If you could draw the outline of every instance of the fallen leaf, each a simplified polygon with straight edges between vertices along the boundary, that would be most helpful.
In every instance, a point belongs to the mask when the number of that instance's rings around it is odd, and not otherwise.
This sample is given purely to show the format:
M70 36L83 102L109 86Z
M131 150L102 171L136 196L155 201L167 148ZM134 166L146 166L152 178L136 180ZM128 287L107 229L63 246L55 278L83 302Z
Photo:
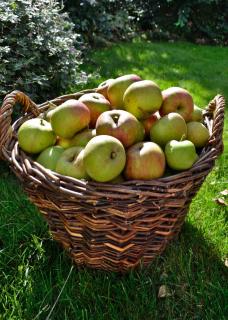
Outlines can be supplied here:
M222 191L221 190L220 194L225 196L228 195L228 189L226 189Z
M163 272L160 276L160 281L162 281L168 278L168 274L165 272Z
M220 205L227 206L228 206L228 205L224 199L222 198L216 198L214 201Z
M173 295L173 291L172 293L171 290L165 285L161 285L159 289L158 296L158 298L164 298L169 297Z
M225 266L228 267L228 258L226 258L225 261Z

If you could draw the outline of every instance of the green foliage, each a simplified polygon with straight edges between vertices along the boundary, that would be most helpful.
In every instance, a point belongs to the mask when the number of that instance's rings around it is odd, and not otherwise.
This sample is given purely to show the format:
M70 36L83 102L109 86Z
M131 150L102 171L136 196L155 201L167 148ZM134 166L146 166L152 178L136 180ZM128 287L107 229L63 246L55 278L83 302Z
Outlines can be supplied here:
M0 1L0 21L1 25L0 30L0 95L2 96L15 88L26 92L35 99L39 96L39 100L54 97L61 92L65 91L69 86L83 80L83 76L79 71L79 65L81 62L81 46L77 33L73 32L73 23L71 23L66 13L61 13L59 4L55 1L43 0L11 0L7 1Z
M70 11L71 16L75 23L76 30L84 36L87 41L93 44L97 36L101 36L107 40L125 39L132 35L132 31L145 32L153 39L169 39L184 38L196 42L220 44L227 44L228 32L228 2L225 0L187 0L183 1L179 0L119 0L121 1L113 0L75 0L64 0L65 8Z
M75 30L79 33L84 37L85 41L93 45L106 45L108 41L113 41L125 39L129 39L132 34L132 30L128 14L128 9L124 2L125 1L107 0L65 0L64 2L65 10L69 11L70 16L75 24Z
M187 0L183 1L179 0L168 0L164 1L158 0L152 2L149 0L134 0L136 1L126 0L124 4L128 7L129 13L133 18L139 30L149 31L152 38L170 38L181 37L193 41L199 41L218 44L227 44L228 32L228 2L225 0Z
M227 1L221 0L195 0L191 1L184 1L179 7L177 13L177 20L175 25L178 29L178 32L185 34L186 38L190 40L195 40L198 38L196 37L205 39L205 41L217 44L227 44L228 30L228 5Z

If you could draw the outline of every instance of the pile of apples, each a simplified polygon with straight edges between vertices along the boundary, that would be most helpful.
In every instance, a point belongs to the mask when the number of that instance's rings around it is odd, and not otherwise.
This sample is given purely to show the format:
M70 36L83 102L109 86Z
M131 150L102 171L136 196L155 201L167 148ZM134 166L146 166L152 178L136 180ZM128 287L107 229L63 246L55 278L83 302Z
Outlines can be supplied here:
M94 93L86 93L77 100L73 99L68 100L58 106L53 105L38 117L25 121L18 130L18 139L20 148L34 157L36 161L48 169L63 175L69 176L79 179L92 180L100 182L120 182L133 179L148 180L162 177L171 169L177 171L190 169L198 158L198 154L207 143L209 138L209 132L202 122L202 109L194 105L193 98L187 90L179 87L172 87L162 91L156 83L150 80L142 80L138 75L130 74L110 79L100 84Z

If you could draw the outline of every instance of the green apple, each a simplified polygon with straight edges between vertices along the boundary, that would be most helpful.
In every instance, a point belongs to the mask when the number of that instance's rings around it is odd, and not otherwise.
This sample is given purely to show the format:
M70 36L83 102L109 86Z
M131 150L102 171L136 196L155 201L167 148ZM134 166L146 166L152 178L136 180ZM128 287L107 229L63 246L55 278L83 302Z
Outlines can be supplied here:
M126 164L124 172L126 178L136 180L149 180L161 177L163 176L165 169L166 162L164 153L160 147L156 143L148 141L149 142L140 142L130 147L127 151L127 157Z
M103 81L105 82L100 83L96 90L96 92L100 93L101 94L107 99L108 99L108 93L107 93L109 85L113 82L114 79L109 79L107 80Z
M145 129L142 123L139 121L139 130L137 138L135 142L135 143L143 141L145 137Z
M96 136L96 129L84 129L76 134L73 138L70 139L64 138L59 137L58 141L58 145L62 146L65 149L75 146L85 147L88 142L95 136Z
M41 118L49 122L50 122L50 117L51 119L52 111L58 106L53 103L49 101L48 104L48 109L41 113L38 117L39 118Z
M172 140L180 140L186 138L187 134L187 126L185 121L181 115L173 112L166 115L155 122L150 131L150 135L151 141L152 141L158 144L162 147L165 147L166 143Z
M44 117L45 120L49 122L51 121L51 117L55 109L56 108L49 108L45 114Z
M171 140L166 144L165 149L165 154L167 163L170 168L176 170L186 170L192 167L193 164L197 161L198 157L194 144L191 141L187 140L181 141Z
M20 148L28 153L35 154L39 153L48 147L54 145L56 141L56 135L53 130L49 122L48 122L43 119L38 118L34 118L26 121L21 125L18 131L18 140Z
M108 94L108 98L112 106L112 108L117 109L122 109L124 105L123 102L123 97L126 90L132 83L142 80L138 75L133 74L129 74L127 75L121 76L113 80L108 87L107 94Z
M188 121L194 121L201 122L203 119L203 110L197 106L195 104L194 107L192 114L191 113L190 117Z
M80 147L71 147L73 148L66 149L62 154L58 160L57 163L56 168L56 172L63 175L72 177L78 179L88 179L88 176L85 170L84 162L83 157L84 159L84 148Z
M125 181L125 180L122 174L119 175L115 178L114 179L109 181L109 183L118 184L120 184Z
M109 135L114 137L121 141L124 147L128 147L138 141L140 135L141 139L142 133L142 128L140 122L133 115L126 111L122 110L111 110L105 112L101 114L97 120L96 127L96 135Z
M204 147L207 143L209 139L210 136L209 131L202 123L196 121L192 121L187 123L187 139L191 141L196 147Z
M101 182L107 182L115 178L120 175L125 166L126 158L125 150L121 142L117 139L111 136L105 135L100 135L91 139L86 146L84 152L84 162L86 171L91 178L96 181Z
M129 112L133 114L136 118L140 119L145 119L160 108L162 104L162 96L161 91L157 84L150 80L141 80L143 81L136 82L130 85L125 92L123 97L124 105L124 109Z
M110 103L102 94L98 93L89 93L82 95L79 99L79 101L83 102L88 108L90 111L90 127L93 128L95 127L97 119L103 112L110 110L111 106Z
M41 152L36 161L40 164L44 166L46 168L55 171L56 169L56 165L58 160L64 151L64 150L65 149L60 146L51 146L53 147L49 147Z
M187 122L193 112L194 106L193 99L189 92L186 90L182 88L178 87L171 87L167 89L162 91L163 102L161 107L159 111L160 115L163 116L168 114L172 112L176 112L180 114Z
M52 111L51 119L51 123L52 127L56 134L60 137L67 138L71 138L78 132L89 125L90 119L90 112L87 106L78 100L71 99L66 101L57 107Z

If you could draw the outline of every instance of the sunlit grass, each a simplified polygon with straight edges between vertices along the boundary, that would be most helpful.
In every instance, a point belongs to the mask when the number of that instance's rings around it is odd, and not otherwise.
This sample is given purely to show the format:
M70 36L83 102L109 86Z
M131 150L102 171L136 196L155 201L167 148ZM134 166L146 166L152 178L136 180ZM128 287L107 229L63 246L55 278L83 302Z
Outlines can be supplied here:
M125 275L96 271L74 267L71 273L71 261L59 245L52 240L44 220L22 191L17 181L4 163L0 162L0 283L1 287L0 300L0 319L13 320L47 319L51 311L50 319L59 320L72 319L113 320L149 320L153 319L182 320L223 320L227 319L227 296L228 292L227 279L228 274L224 262L228 254L227 231L227 207L219 205L213 200L219 196L221 191L228 188L228 121L226 116L224 135L224 153L194 199L182 231L178 239L170 245L164 254L153 262L150 268L133 271ZM152 43L135 41L136 43L115 45L111 48L99 50L90 54L86 67L88 72L95 73L99 71L101 76L91 81L87 87L93 87L105 79L128 73L136 73L144 78L156 81L162 89L172 86L183 86L191 92L196 103L203 107L218 93L223 93L228 100L228 76L227 72L228 58L228 48L198 46L186 43ZM163 284L167 285L172 296L158 299L158 289ZM58 296L65 284L64 290L57 301ZM69 281L65 282L70 272ZM72 92L78 89L72 87Z

